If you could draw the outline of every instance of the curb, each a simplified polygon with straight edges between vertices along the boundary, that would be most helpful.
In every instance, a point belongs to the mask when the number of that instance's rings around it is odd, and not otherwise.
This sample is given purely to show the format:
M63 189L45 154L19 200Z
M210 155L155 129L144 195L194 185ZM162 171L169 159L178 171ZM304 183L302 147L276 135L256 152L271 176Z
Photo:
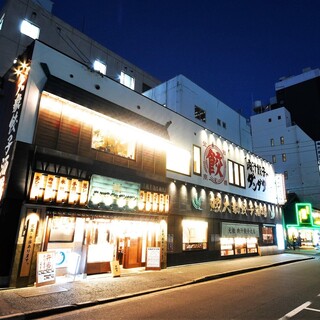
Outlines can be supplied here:
M113 298L99 299L94 301L90 301L68 305L60 306L55 308L39 310L22 313L18 313L10 315L4 316L0 316L0 320L4 319L15 320L28 320L41 318L50 316L61 313L68 312L99 305L132 298L149 294L190 285L209 281L228 277L241 274L248 273L260 270L302 261L315 259L314 255L303 259L297 259L279 262L271 264L248 268L231 271L224 273L220 273L202 277L197 279L190 280L180 284L157 288L124 295L112 297Z

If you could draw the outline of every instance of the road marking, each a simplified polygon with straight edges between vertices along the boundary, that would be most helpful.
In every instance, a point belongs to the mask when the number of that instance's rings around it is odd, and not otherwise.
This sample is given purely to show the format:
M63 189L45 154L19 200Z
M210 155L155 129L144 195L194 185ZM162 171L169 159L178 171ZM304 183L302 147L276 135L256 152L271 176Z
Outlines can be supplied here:
M308 307L311 303L312 302L308 301L307 302L296 308L290 312L288 313L283 317L278 320L285 320L290 318L294 316L300 312L304 309Z
M317 312L320 312L320 309L310 308L308 308L308 307L304 309L309 310Z

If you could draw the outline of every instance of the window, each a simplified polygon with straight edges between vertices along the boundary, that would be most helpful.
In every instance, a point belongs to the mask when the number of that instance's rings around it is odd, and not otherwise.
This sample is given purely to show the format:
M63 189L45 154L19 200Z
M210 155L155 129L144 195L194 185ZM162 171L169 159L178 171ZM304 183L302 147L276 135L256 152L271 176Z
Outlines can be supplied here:
M136 142L134 137L125 126L111 121L106 120L102 120L97 123L93 123L92 132L92 139L91 148L108 153L114 154L123 157L131 159L135 159L135 150Z
M280 144L283 145L284 143L284 137L282 135L280 138Z
M133 90L134 90L135 86L135 79L127 74L123 72L121 72L120 81L120 83L124 85Z
M201 108L197 106L195 106L194 113L195 118L202 121L202 122L206 122L206 111Z
M270 140L270 145L273 146L274 146L274 139L272 137Z
M23 20L21 24L20 29L21 33L26 35L32 38L33 39L38 39L40 34L40 30L39 27L36 26L30 22L26 20Z
M189 220L185 219L182 221L183 235L182 243L183 242L182 246L184 251L201 250L206 250L207 248L207 241L208 235L207 237L208 227L208 222L199 220Z
M276 163L276 155L272 155L272 163Z
M285 162L286 162L287 158L286 157L286 153L283 153L282 156L282 161Z
M199 146L195 146L194 144L193 149L193 173L199 175L201 175L201 148Z
M95 60L93 66L94 70L99 72L104 75L106 75L106 72L107 68L106 64L103 63L97 60Z
M228 160L228 168L229 184L237 186L244 188L245 186L245 181L244 166L235 162Z
M281 115L279 115L278 118L278 120L281 120Z
M167 170L169 170L183 174L190 176L190 163L191 157L190 152L173 145L168 145L166 148L166 162L167 162L166 166Z
M221 126L221 120L219 119L217 119L217 122L218 126Z
M270 118L269 117L268 122L272 122L272 119Z
M262 229L262 234L263 244L274 244L274 240L273 227L268 227L264 226Z
M286 181L288 178L288 171L284 171L284 177Z
M224 122L222 122L222 126L225 130L226 128L226 123Z

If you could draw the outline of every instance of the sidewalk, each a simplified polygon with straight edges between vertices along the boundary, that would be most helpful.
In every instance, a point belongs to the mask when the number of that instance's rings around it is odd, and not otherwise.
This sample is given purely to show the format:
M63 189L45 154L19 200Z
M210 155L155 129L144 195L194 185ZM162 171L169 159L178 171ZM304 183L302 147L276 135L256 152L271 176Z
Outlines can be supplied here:
M315 258L320 256L319 252L305 252L302 250L296 251L290 250L285 253L276 255L251 257L215 261L203 263L171 267L158 271L147 271L143 268L131 270L121 270L121 277L114 277L110 274L106 274L94 276L89 276L85 279L70 279L66 282L62 282L41 287L32 287L16 289L8 289L0 290L0 319L36 319L54 314L86 307L135 296L163 290L170 288L219 278L276 266Z

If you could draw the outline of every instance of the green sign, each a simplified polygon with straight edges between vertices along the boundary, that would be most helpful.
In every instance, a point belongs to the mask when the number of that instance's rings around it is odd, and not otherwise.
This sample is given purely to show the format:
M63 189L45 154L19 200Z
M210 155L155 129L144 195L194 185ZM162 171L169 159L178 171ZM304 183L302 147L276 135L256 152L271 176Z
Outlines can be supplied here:
M296 203L295 206L298 224L301 225L313 225L312 212L312 207L310 203Z

